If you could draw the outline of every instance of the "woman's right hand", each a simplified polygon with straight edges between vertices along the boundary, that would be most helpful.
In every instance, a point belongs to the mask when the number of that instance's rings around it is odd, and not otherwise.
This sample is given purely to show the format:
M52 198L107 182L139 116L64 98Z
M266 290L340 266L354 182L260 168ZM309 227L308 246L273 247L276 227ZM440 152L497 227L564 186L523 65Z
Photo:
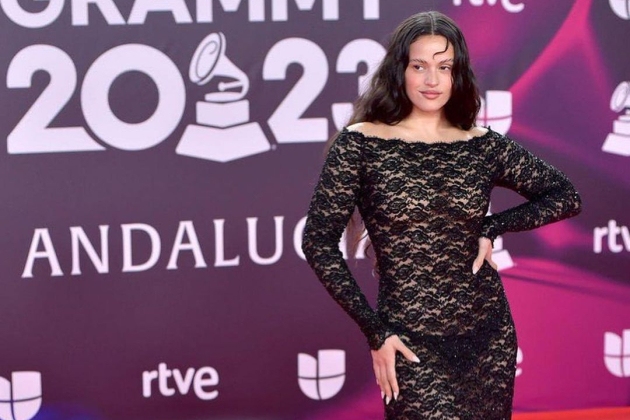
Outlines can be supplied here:
M373 359L373 367L377 382L381 390L381 394L387 405L392 399L396 400L399 394L399 389L396 376L395 363L396 352L401 352L404 357L409 361L419 363L420 361L416 355L404 344L397 335L392 335L387 338L382 346L377 350L371 350L371 354Z

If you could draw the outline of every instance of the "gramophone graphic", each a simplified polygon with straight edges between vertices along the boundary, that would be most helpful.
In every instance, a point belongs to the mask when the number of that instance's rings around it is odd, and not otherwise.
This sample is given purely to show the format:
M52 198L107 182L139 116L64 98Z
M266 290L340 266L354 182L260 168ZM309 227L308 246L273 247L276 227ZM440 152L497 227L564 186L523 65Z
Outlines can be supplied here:
M221 162L225 162L271 150L270 145L259 124L255 122L250 122L249 101L244 99L249 89L249 80L246 74L233 64L225 54L226 42L224 34L217 31L204 38L197 48L190 63L189 77L192 82L198 85L205 85L218 80L214 87L216 91L205 94L204 101L196 102L196 119L198 124L188 125L176 149L177 154Z
M625 109L625 113L619 116L613 123L613 132L609 133L602 147L603 151L624 156L630 156L630 82L625 81L619 84L613 93L610 105L612 111L621 112Z

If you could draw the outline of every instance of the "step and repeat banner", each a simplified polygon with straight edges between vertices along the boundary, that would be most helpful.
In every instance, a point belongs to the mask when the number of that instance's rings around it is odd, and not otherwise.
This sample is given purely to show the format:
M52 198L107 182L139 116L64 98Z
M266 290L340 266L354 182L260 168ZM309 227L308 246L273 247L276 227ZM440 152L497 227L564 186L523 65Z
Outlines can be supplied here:
M343 126L355 98L384 53L388 36L400 21L418 11L437 9L455 18L466 34L484 100L478 123L507 134L567 173L583 196L584 210L580 217L531 232L505 235L496 242L495 252L517 325L519 340L515 410L529 411L629 405L630 401L630 111L630 3L626 0L31 0L0 0L0 186L0 420L122 419L145 420L251 419L314 420L383 418L365 337L322 288L305 261L300 246L306 210L322 163L324 141ZM377 280L371 275L373 261L361 251L347 258L367 296L374 302ZM491 211L497 212L522 201L515 193L495 191Z

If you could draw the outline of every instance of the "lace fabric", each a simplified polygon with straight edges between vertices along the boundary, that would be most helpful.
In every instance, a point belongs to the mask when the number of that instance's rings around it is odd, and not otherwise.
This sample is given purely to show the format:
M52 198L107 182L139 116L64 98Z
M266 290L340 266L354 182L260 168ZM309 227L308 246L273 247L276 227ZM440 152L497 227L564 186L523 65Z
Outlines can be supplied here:
M494 239L501 234L531 229L578 214L581 208L579 195L563 173L536 157L512 140L491 130L470 140L430 143L378 138L343 129L333 143L326 159L310 205L304 234L303 249L309 263L328 292L357 323L372 349L378 349L389 335L396 333L420 357L421 363L415 366L400 358L397 363L397 373L401 392L398 400L386 406L387 418L396 419L497 419L510 418L516 350L514 326L499 274L486 263L477 274L472 274L472 264L477 254L479 236ZM338 247L339 240L356 206L359 210L374 248L379 278L377 309L372 309L351 274ZM495 185L510 188L526 198L527 203L486 217L491 192Z

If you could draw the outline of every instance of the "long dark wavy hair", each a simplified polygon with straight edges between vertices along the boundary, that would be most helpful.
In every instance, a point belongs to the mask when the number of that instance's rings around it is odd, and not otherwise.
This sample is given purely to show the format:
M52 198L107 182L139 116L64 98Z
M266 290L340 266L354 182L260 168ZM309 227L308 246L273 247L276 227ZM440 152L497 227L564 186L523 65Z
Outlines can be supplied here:
M412 110L412 104L405 91L405 71L409 63L410 45L423 35L439 35L444 37L454 50L454 61L452 71L453 85L450 98L444 109L446 119L454 126L467 131L473 127L480 107L479 91L471 65L467 44L461 31L452 19L437 11L427 11L410 16L397 27L391 38L384 58L376 70L366 91L356 100L349 124L361 122L379 122L392 125L398 123L408 116Z
M453 84L450 97L444 108L445 116L449 123L463 130L468 130L475 126L475 121L480 108L479 89L471 66L467 44L461 31L452 19L438 11L429 11L415 14L403 21L395 30L389 42L385 56L375 72L367 89L355 102L353 113L347 125L363 122L379 122L392 125L399 123L411 113L413 106L406 93L405 86L405 72L409 62L410 45L420 37L426 35L440 35L447 39L446 51L451 44L454 50L454 61L452 69ZM350 253L354 254L360 241L367 233L356 209L347 226L347 235ZM335 135L328 143L328 149L336 137Z

